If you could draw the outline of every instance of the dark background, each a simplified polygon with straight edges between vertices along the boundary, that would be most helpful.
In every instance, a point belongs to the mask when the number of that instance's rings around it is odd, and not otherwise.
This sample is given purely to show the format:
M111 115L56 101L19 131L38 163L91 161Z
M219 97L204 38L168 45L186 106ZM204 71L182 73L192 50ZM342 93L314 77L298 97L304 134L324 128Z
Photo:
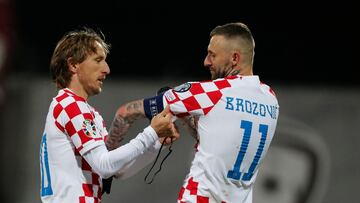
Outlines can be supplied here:
M275 3L231 1L211 2L193 2L187 5L174 2L160 4L152 3L112 1L107 0L99 1L48 1L40 2L14 0L16 38L16 50L14 54L14 65L10 72L28 72L47 76L49 61L55 44L65 32L85 25L101 30L106 36L112 47L108 60L111 70L111 78L121 77L138 78L145 77L149 78L178 77L189 77L193 79L209 79L209 73L203 66L203 60L205 56L210 32L216 25L237 21L245 22L251 29L256 42L256 53L254 67L254 73L261 76L262 81L271 83L313 85L321 84L359 86L360 82L356 73L359 62L355 61L357 44L355 41L358 36L355 31L359 25L359 20L355 17L355 4L342 1L318 3L312 2Z

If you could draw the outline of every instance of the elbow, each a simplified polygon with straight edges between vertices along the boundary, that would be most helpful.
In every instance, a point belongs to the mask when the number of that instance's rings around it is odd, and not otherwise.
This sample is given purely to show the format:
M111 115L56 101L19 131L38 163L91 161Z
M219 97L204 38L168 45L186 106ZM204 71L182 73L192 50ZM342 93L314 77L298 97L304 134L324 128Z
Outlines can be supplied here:
M98 168L98 169L93 168L93 169L100 177L105 179L110 177L114 175L117 171L109 169L102 168Z
M126 107L128 106L125 105L123 105L119 107L116 113L116 117L126 118L128 115L129 114Z
M110 154L111 153L104 153L103 155L99 157L92 167L95 173L96 173L102 178L108 178L114 175L117 171L117 170L113 163L111 163Z

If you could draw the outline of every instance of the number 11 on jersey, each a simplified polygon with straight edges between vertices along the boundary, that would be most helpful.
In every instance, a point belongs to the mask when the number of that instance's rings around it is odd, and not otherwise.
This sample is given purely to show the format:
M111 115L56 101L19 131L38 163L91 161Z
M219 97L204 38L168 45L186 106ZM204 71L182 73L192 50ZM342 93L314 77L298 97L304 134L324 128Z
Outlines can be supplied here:
M244 131L243 137L238 155L237 156L236 161L233 167L233 169L228 171L227 177L233 179L238 180L242 180L247 181L251 179L258 164L262 154L263 153L267 135L268 131L268 125L262 124L259 125L259 131L261 134L260 142L259 142L256 153L250 166L246 166L245 169L247 171L240 172L240 167L242 163L248 148L252 132L253 123L249 121L243 120L242 119L240 126Z

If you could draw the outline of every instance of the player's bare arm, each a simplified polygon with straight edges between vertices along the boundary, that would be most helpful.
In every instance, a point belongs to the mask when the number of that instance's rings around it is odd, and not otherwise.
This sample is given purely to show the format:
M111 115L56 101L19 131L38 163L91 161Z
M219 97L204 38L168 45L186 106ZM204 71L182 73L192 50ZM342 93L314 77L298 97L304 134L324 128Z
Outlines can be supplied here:
M125 135L128 131L132 123L136 120L140 118L145 118L145 115L143 107L143 99L139 100L133 101L121 106L117 111L111 126L110 125L109 135L107 136L106 145L109 151L118 148Z
M182 125L193 138L197 141L198 141L197 126L198 117L192 116L193 115L189 116L188 116L181 119L182 123Z

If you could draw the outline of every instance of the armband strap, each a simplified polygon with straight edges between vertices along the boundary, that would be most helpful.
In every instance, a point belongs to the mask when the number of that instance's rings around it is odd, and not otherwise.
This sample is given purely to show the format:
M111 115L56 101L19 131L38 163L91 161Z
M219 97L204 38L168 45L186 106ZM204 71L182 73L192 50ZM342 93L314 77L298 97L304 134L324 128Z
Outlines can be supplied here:
M111 188L113 177L112 175L111 177L110 177L106 179L102 179L103 186L102 193L103 194L105 193L110 194Z
M163 111L164 107L163 106L163 94L161 94L154 97L144 99L144 108L145 116L151 120L152 118L153 117L162 111Z

